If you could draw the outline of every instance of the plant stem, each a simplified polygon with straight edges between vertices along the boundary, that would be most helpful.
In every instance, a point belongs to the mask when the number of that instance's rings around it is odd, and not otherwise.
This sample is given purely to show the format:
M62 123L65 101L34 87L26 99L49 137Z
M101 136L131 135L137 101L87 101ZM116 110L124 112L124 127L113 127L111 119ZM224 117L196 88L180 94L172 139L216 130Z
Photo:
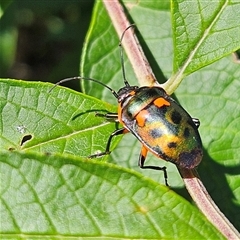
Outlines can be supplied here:
M129 59L131 63L138 80L140 86L153 85L159 85L156 80L151 68L149 65L148 61L145 56L137 38L132 32L130 28L125 34L122 44ZM112 22L115 29L120 39L121 36L125 29L131 25L127 18L121 5L118 0L103 0L104 5L107 10Z
M216 204L214 202L208 193L202 182L199 177L196 170L180 169L181 168L178 169L185 183L187 189L192 198L198 207L211 223L228 239L240 239L240 236L238 232L220 210Z

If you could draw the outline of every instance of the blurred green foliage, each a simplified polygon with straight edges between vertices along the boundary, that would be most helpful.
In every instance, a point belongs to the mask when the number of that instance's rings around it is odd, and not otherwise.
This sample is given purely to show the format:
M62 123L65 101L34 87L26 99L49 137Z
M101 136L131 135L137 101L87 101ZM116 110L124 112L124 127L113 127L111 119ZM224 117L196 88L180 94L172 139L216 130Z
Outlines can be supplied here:
M82 46L89 24L94 0L82 0L78 1L74 0L67 1L53 0L48 1L12 1L11 3L4 1L1 5L1 9L6 9L0 20L0 76L4 78L10 78L30 80L36 80L54 82L66 77L79 75L79 64ZM78 82L75 83L77 88Z

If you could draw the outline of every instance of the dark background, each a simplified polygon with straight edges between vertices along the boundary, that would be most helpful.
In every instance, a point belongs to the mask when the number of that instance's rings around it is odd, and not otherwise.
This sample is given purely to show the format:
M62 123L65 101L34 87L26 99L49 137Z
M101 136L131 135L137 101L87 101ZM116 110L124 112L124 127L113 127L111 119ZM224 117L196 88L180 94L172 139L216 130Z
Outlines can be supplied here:
M63 1L59 0L41 1L43 0L25 1L12 1L6 9L0 21L0 78L7 78L55 82L67 77L78 76L79 72L80 58L84 40L86 34L90 23L94 0L77 0ZM75 81L75 89L78 89L78 83Z

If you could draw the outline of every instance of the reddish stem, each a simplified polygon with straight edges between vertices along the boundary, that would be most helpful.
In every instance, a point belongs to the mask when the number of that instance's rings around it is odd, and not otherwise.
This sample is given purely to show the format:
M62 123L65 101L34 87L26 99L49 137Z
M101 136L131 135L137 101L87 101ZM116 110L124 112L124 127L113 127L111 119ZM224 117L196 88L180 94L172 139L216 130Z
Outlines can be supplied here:
M192 198L198 207L211 223L228 239L240 239L240 236L238 232L225 216L220 210L208 193L202 182L199 177L196 170L180 169L179 167L179 171L185 183L187 189Z
M134 31L127 30L125 34L122 44L129 59L131 63L140 85L143 86L156 84L157 83L156 79L148 62L143 52L138 40L132 32ZM103 0L104 5L108 12L114 27L120 39L121 36L125 29L131 25L126 16L123 8L119 1L115 0Z

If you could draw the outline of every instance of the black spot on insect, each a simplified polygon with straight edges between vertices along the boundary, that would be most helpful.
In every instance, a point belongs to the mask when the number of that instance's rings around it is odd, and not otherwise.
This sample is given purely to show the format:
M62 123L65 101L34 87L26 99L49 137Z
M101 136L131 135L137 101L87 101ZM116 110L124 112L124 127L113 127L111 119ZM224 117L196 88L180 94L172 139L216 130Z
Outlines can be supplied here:
M154 128L156 129L150 130L150 133L151 137L156 138L158 138L162 136L162 131L160 129Z
M169 142L171 143L168 143L168 147L171 148L176 148L177 147L177 143L173 142Z
M182 119L182 117L180 113L174 110L171 115L171 119L174 124L180 124L180 123Z
M151 112L155 112L158 116L162 116L165 117L165 115L168 111L168 108L166 106L158 107L154 105L149 105L149 108L151 108Z
M185 138L188 138L190 135L190 131L188 127L187 126L184 130L184 133L183 134Z

